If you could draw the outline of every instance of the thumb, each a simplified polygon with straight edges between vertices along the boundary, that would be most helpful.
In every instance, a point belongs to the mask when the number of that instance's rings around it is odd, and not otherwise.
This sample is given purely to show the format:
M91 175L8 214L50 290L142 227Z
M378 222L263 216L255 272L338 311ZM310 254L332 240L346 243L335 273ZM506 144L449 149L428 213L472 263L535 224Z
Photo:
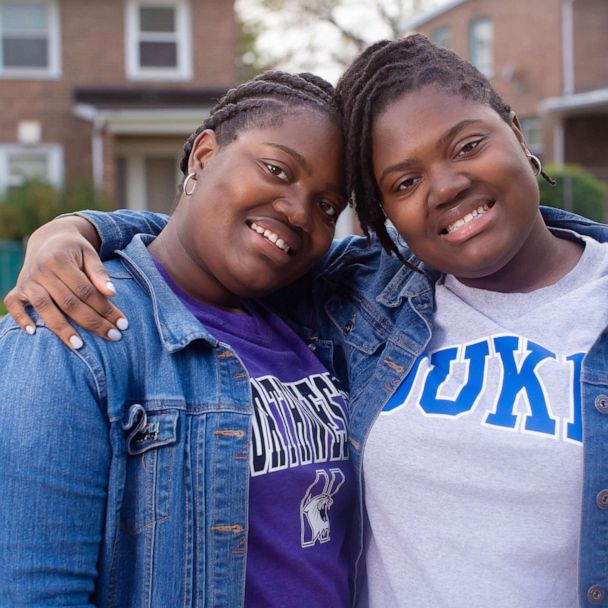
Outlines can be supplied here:
M116 295L116 290L111 280L96 251L87 249L83 253L83 271L89 278L99 292L107 296L112 296Z

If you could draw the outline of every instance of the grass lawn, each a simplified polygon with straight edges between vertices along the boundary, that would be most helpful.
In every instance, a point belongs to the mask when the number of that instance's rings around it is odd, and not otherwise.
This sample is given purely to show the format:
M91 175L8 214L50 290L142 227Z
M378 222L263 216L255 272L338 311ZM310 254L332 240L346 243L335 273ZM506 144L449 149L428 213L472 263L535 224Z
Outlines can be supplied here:
M0 299L0 317L1 317L7 313L6 309L2 301Z

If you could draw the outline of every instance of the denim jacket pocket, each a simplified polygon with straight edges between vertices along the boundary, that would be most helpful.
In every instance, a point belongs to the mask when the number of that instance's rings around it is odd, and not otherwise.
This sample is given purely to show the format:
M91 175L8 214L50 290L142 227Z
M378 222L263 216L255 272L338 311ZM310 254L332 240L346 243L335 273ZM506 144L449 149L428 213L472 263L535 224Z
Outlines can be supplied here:
M140 403L130 405L123 427L125 435L127 459L124 498L121 517L121 523L129 533L136 534L146 527L168 518L170 513L173 455L177 438L177 426L179 414L177 409L147 411Z

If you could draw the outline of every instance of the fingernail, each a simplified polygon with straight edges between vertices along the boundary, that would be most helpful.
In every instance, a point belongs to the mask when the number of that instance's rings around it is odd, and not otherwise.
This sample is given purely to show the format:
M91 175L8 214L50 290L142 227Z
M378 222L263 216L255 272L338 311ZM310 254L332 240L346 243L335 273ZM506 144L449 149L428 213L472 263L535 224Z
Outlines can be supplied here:
M113 328L108 331L106 335L112 341L117 341L121 339L122 338L122 334L117 330Z
M27 325L25 329L28 334L31 335L35 334L35 327L31 325Z
M122 317L118 319L117 318L116 325L119 329L123 331L129 328L129 323L127 319L123 317Z
M107 289L111 291L115 294L116 294L116 290L112 282L110 281L109 280L106 284Z
M70 337L69 341L72 347L72 348L77 350L83 347L83 343L82 339L78 336L74 335Z

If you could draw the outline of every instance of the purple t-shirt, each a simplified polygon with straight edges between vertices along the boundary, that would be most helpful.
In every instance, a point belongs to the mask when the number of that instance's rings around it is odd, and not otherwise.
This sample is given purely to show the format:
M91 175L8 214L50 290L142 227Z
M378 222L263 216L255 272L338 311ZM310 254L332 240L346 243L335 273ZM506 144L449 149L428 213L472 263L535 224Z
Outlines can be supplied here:
M316 608L348 606L350 597L348 582L348 536L355 499L353 473L348 458L346 397L330 374L303 342L279 317L257 302L245 303L248 315L225 311L193 300L178 287L155 260L161 274L183 303L211 334L234 350L247 369L250 377L254 410L250 459L249 521L245 600L246 608L297 606Z

